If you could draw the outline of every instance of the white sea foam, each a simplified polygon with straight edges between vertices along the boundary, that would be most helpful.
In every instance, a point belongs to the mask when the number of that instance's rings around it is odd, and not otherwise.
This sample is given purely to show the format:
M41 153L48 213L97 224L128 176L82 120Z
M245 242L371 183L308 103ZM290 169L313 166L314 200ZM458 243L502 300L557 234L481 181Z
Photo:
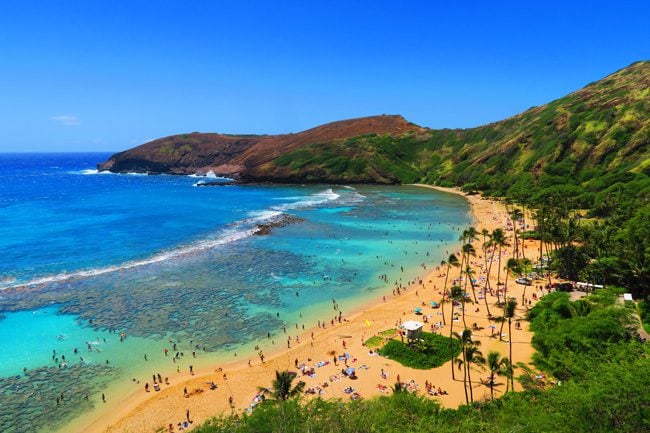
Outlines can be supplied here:
M271 207L266 210L251 212L248 219L233 223L231 227L222 231L216 237L203 240L192 244L161 252L145 259L126 262L119 265L113 265L105 267L66 273L62 273L41 278L37 278L25 283L13 283L0 285L0 290L15 288L44 285L75 279L87 278L162 262L172 259L196 253L241 240L251 236L255 233L256 229L253 225L258 223L275 219L285 211L309 208L339 199L341 196L329 188L325 190L306 197L301 197L293 202ZM346 194L346 196L353 196L353 194Z
M265 210L261 211L254 211L249 213L250 218L247 220L251 222L256 223L272 220L282 215L282 211L273 210Z
M220 246L228 244L244 239L253 235L256 229L252 227L241 228L241 222L234 224L233 228L225 229L216 237L199 241L193 244L161 252L145 259L126 262L119 265L114 265L98 268L67 273L63 273L35 279L25 283L11 284L0 287L0 290L5 290L11 288L17 288L43 285L75 279L87 278L162 262L172 259L193 254Z
M312 207L336 200L341 196L333 191L330 187L329 189L311 195L306 197L300 197L297 201L280 205L272 206L271 209L281 211L301 209Z
M234 179L225 177L219 176L217 176L213 170L211 170L206 173L196 173L187 175L188 177L195 178L199 178L220 179L229 180L231 181Z
M102 171L100 171L96 169L85 169L81 170L78 170L66 172L69 174L84 175L112 175L117 174L119 173L114 173L106 170ZM130 174L132 173L127 173Z
M209 179L213 179L209 181L205 180L201 180L191 185L195 187L213 182L216 180L221 180L225 182L223 183L231 182L234 180L233 179L225 177L218 177L216 176ZM205 178L205 176L193 175L188 175L188 177L192 177L196 178L198 177Z

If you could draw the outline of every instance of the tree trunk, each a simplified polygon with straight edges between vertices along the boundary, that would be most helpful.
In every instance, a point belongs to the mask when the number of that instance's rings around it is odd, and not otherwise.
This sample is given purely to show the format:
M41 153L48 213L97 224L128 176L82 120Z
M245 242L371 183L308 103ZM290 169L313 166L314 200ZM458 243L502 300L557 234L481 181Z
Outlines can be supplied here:
M488 293L487 289L484 289L484 301L488 315L488 318L492 316L490 311L487 299Z
M522 204L522 216L523 230L526 231L526 219L525 215L526 211L525 205ZM522 237L522 250L521 248L522 258L524 259L526 258L525 255L525 250L524 243L525 241Z
M451 312L450 333L450 358L451 362L452 380L455 380L455 373L454 358L455 360L453 353L454 352L453 347L453 325L454 321L453 319L454 307L453 303L454 301L452 298Z
M460 271L458 285L460 285L460 282L462 278L463 271L463 267L465 256L464 250L463 252L461 247L461 256Z
M513 218L513 223L514 239L515 243L513 244L515 245L514 252L514 256L517 260L519 257L519 248L517 230L517 224L515 220Z
M504 289L503 295L504 297L504 303L507 303L507 290L508 292L507 286L510 269L507 266L506 268L506 276L504 286L503 285Z
M473 396L473 392L471 376L471 369L469 364L468 363L467 368L468 384L470 396L470 402L474 403Z
M498 266L497 287L497 290L500 283L500 277L501 265L502 249L501 245L499 245L499 249Z
M472 280L471 275L466 274L466 276L469 280L473 295L474 303L478 303L476 295L475 290L474 282Z
M502 337L504 324L505 324L505 306L504 309L504 315L502 318L499 333L499 340L502 341L503 341Z
M466 299L464 294L463 296L463 300L461 301L462 315L462 319L465 329L467 329L467 327L465 319L465 313Z
M491 273L491 269L496 249L496 247L493 247L493 251L492 252L490 261L487 272L486 279L486 288L487 288L491 289L490 278ZM500 304L500 299L498 291L498 284L497 286L497 304Z
M494 376L494 372L491 372L490 379L490 387L491 399L493 402L494 398L494 382L495 378Z
M466 404L469 404L469 399L467 389L467 366L465 353L465 349L464 346L462 351L463 355L463 367L464 365L463 372L463 376L464 390L466 402Z
M509 330L509 346L510 368L510 378L512 390L514 391L514 367L512 355L512 341L511 322L511 318L508 318Z
M443 320L443 325L446 325L446 321L444 311L444 306L446 294L446 290L449 272L450 270L450 264L448 264L447 271L445 277L445 281L443 291L443 295L441 303L441 308ZM452 307L452 315L453 313L453 305Z
M538 234L540 238L540 247L539 249L540 253L539 258L540 266L543 266L543 217L538 217L538 222L537 220L538 226ZM542 210L538 211L542 213Z

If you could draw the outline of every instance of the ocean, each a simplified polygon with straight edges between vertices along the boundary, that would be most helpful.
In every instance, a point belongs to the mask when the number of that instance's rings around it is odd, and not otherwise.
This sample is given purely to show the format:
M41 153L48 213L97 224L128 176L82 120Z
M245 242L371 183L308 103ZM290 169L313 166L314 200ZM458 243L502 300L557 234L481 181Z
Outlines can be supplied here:
M98 173L94 166L111 155L102 153L0 154L0 398L3 408L0 414L0 432L65 430L69 423L107 409L100 398L134 390L134 380L146 380L154 370L171 377L177 370L212 365L250 354L254 345L269 349L284 342L284 328L301 329L332 318L334 302L345 313L404 285L457 249L459 232L470 224L469 206L462 197L412 186L311 185L236 185L199 187L198 183L222 179L185 176ZM178 351L177 363L170 359Z

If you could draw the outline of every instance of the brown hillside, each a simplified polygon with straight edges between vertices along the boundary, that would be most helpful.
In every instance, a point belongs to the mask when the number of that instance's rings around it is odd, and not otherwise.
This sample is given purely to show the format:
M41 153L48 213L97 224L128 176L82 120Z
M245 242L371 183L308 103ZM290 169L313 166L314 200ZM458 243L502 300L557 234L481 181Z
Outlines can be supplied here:
M408 132L419 132L427 130L405 120L401 115L383 115L332 122L299 133L270 136L240 135L227 135L211 133L196 133L175 135L155 140L129 150L114 155L107 161L99 165L99 170L109 170L113 172L141 172L182 174L203 173L211 170L218 174L233 176L238 176L281 155L309 144L330 143L348 138L371 134L398 136Z

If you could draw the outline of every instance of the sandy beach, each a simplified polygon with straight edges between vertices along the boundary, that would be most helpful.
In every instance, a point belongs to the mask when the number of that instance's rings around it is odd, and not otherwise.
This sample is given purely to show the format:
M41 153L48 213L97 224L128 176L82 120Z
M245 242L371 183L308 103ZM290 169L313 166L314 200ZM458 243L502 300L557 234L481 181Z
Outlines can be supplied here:
M194 426L217 414L245 412L253 405L258 386L270 386L276 370L298 371L299 380L306 382L306 388L315 391L305 398L316 397L350 399L344 389L351 387L363 398L389 393L398 376L402 382L411 383L424 396L426 380L448 394L434 397L445 407L455 407L465 402L461 372L457 376L458 380L452 380L450 362L431 370L418 370L405 367L393 361L371 353L363 344L367 339L386 330L396 328L401 321L412 320L422 321L424 317L414 314L414 308L420 307L427 319L424 330L431 333L433 325L442 321L441 310L431 308L430 301L441 301L446 268L440 268L439 263L426 263L426 270L399 294L391 294L392 284L387 283L385 292L372 302L353 312L343 311L340 323L337 311L333 310L324 327L301 330L287 328L287 338L291 337L289 349L286 340L276 342L274 351L263 350L264 362L257 355L247 358L241 357L235 362L194 371L192 376L187 370L170 378L170 385L162 384L160 391L155 391L150 383L150 392L146 392L142 381L129 396L107 396L114 401L119 399L119 406L88 425L79 425L79 430L85 432L141 432L166 431L171 423L178 432L177 423L187 420L187 410ZM513 336L504 335L502 342L490 327L484 303L481 299L478 304L466 304L466 322L470 328L475 323L479 330L474 332L474 339L480 341L483 355L494 349L508 356L508 339L513 338L513 363L530 361L533 350L530 344L532 334L522 320L521 329L512 329ZM473 195L466 196L470 206L476 230L503 228L513 245L510 221L502 204ZM518 299L517 319L523 318L527 307L521 305L524 286L516 284L511 276L508 282L508 294ZM485 275L480 266L485 262L480 235L475 243L476 257L471 258L477 279ZM358 379L352 380L340 374L345 361L334 362L335 355L350 354L347 365L356 369ZM543 295L536 285L544 286L548 281L535 281L533 286L527 288L526 299L533 302L532 294ZM448 324L435 331L448 336L452 304L447 303L444 308ZM526 256L535 260L537 256L537 244L531 241L524 244ZM476 384L474 391L475 399L489 398L489 389ZM497 297L487 294L493 316L499 316L502 312L494 305ZM302 375L297 367L303 364L314 369L314 376ZM490 279L492 288L496 288L497 262L496 256ZM502 266L512 254L513 246L503 249ZM453 279L459 276L459 269L452 267L447 288L451 287ZM462 194L456 189L434 187L440 191ZM454 331L463 331L462 322L454 322ZM472 378L484 377L486 373L476 372ZM216 384L216 389L211 389L210 383Z

